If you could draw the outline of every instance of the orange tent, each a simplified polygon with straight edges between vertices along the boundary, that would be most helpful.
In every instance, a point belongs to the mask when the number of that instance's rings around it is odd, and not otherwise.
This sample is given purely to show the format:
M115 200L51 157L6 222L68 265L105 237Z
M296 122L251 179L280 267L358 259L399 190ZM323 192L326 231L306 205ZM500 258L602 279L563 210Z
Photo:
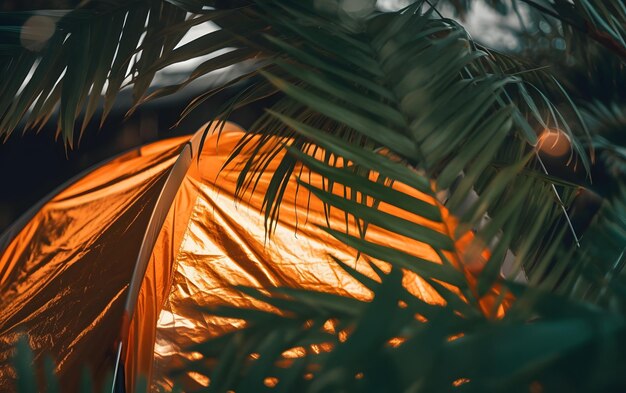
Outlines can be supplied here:
M220 172L221 167L244 132L229 123L219 140L213 133L200 148L201 134L156 142L136 149L104 163L73 180L28 213L0 238L0 391L11 390L15 377L10 361L13 346L21 333L26 333L37 362L48 353L53 354L64 391L74 391L85 364L91 369L97 382L116 364L123 368L127 390L132 392L139 375L147 375L151 387L169 387L168 371L194 355L184 349L189 345L240 327L243 321L212 317L198 312L197 306L224 304L246 307L265 307L258 302L233 289L232 284L266 288L284 286L311 288L369 300L371 293L336 265L330 254L346 261L355 259L355 252L320 229L326 222L321 202L291 181L287 186L275 234L267 240L261 210L264 192L280 160L278 155L262 175L255 192L238 201L234 195L240 163L232 162ZM413 254L437 263L441 259L429 245L387 234L383 229L372 227L366 236L376 242L410 250ZM412 293L431 303L443 302L434 290L418 276L405 274L405 284ZM184 381L189 387L208 384L207 377L193 372ZM435 205L437 201L399 183L395 188ZM416 222L444 233L450 229L418 217L412 217ZM344 213L333 211L330 222L345 227ZM323 179L311 173L309 182L320 185ZM372 275L366 263L358 263L357 269ZM381 206L393 214L409 214Z

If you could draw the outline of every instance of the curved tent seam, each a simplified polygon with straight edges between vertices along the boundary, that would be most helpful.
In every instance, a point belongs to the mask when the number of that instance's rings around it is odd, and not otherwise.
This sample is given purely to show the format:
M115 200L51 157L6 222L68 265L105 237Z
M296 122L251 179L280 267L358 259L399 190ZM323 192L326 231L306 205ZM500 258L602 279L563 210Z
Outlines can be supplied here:
M112 386L112 392L116 389L118 374L123 350L122 346L128 331L144 276L157 239L165 221L169 210L176 196L181 184L186 176L194 158L199 153L197 143L203 132L196 132L189 141L185 143L174 165L170 168L168 176L158 196L146 228L134 267L130 282L125 304L116 357L116 363L114 367L114 380Z

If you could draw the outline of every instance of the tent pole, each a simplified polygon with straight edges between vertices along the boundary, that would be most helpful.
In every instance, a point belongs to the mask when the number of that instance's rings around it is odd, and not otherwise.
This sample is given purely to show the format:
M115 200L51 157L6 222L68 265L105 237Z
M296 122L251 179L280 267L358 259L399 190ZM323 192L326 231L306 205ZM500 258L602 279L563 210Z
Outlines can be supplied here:
M121 359L122 348L123 344L121 340L118 346L115 365L113 377L113 380L111 388L111 393L119 393L121 392L116 392L116 387L118 383L118 376ZM124 381L121 382L124 383Z

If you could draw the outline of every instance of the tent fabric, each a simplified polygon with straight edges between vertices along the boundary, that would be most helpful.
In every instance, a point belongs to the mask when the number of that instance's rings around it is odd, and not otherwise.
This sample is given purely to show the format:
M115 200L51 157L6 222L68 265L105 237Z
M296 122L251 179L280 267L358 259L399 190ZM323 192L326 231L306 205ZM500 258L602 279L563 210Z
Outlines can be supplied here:
M55 354L57 369L64 391L74 391L85 365L94 370L96 381L100 382L113 363L113 342L117 337L126 293L144 230L172 162L177 158L180 146L187 138L164 141L134 150L92 171L49 200L13 238L0 256L0 391L15 391L13 369L9 366L13 348L20 334L26 335L38 364L48 354Z
M270 237L266 237L263 215L261 209L269 183L281 160L282 154L277 155L265 169L254 191L245 192L239 200L234 196L242 162L234 161L223 166L244 133L235 131L208 137L200 157L198 172L201 176L187 183L177 201L184 204L186 224L182 240L161 236L151 263L163 269L149 271L144 280L147 286L167 275L168 280L160 280L169 291L157 318L156 331L149 334L156 341L146 343L143 352L138 344L132 347L130 355L154 360L140 371L149 376L152 390L173 388L167 376L169 371L182 366L188 360L198 359L199 354L187 351L189 346L244 326L243 321L214 317L199 311L199 307L212 307L218 305L263 309L268 309L267 305L253 299L234 289L235 284L259 288L290 287L313 289L368 300L372 294L348 274L332 259L331 255L354 265L361 272L371 277L376 276L363 257L357 262L355 251L337 240L319 227L327 226L322 202L301 187L297 189L296 176L303 176L312 185L322 188L322 177L296 168L285 190L276 230ZM429 245L395 235L371 225L365 238L377 243L404 249L418 257L440 263L440 257ZM415 295L433 304L442 304L443 300L424 280L412 273L405 273L404 284ZM398 215L445 234L451 228L382 204L380 208L390 214ZM194 372L182 377L183 386L191 390L208 385L208 377ZM395 183L395 189L437 206L437 201L401 183ZM341 230L345 228L345 215L335 208L330 214L330 227ZM356 223L350 222L350 233L357 235ZM178 244L176 253L171 253L171 244ZM133 381L129 381L127 389L134 389ZM388 265L378 262L380 267L387 270ZM172 224L166 224L166 231L171 231ZM447 255L449 260L454 261L455 255ZM135 318L144 319L136 312ZM245 150L240 157L246 158Z
M67 391L74 391L84 364L91 367L98 382L113 365L120 342L127 391L135 391L140 375L147 378L152 391L173 386L168 373L200 354L188 351L188 346L245 326L243 321L214 317L198 311L198 307L224 305L263 309L270 307L235 290L233 284L264 288L284 286L312 289L368 300L373 295L336 264L331 255L353 265L363 274L375 276L364 256L357 260L355 251L319 228L327 225L322 202L295 182L300 175L315 187L324 187L322 178L299 167L288 180L275 232L266 237L263 214L264 196L284 154L273 157L258 179L255 191L245 190L240 200L234 195L243 162L236 160L227 163L227 158L245 134L243 130L228 122L220 136L211 133L201 145L200 135L156 142L105 164L66 188L42 207L14 237L0 256L0 308L7 311L0 314L0 392L15 379L8 360L19 331L26 333L38 359L51 352L59 359L57 370ZM447 235L454 231L455 221L438 201L403 184L395 182L394 188L439 208L446 224L436 223L382 203L378 208ZM441 264L439 255L429 245L393 234L370 224L365 238L375 243L403 249L418 257ZM435 305L445 301L416 274L405 272L404 283L411 293ZM207 386L208 376L193 373L182 377L186 389ZM331 228L346 230L345 214L333 208L328 216ZM457 255L445 254L446 258L463 269ZM335 185L332 192L342 195L353 191ZM358 235L355 221L347 222L351 235ZM372 261L384 270L390 268L384 262ZM310 153L320 158L325 152L318 150ZM245 159L249 151L244 150L239 158ZM470 233L458 242L466 244Z

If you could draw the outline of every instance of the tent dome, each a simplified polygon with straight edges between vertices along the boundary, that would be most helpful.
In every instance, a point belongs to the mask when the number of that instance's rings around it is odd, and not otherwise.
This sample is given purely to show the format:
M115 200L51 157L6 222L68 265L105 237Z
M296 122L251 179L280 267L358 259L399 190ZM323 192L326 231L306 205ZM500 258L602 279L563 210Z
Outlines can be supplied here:
M240 200L234 196L242 163L226 160L245 132L229 122L220 136L212 132L202 144L202 130L192 136L164 140L143 146L104 163L75 178L32 209L0 238L0 391L11 389L15 376L10 366L11 351L20 334L26 334L38 363L47 354L53 354L64 391L74 391L84 366L88 366L99 384L116 363L123 371L127 391L133 391L139 375L146 375L152 388L172 386L167 372L197 355L186 349L190 345L241 327L242 321L211 316L198 311L198 306L228 305L252 308L269 307L234 289L234 284L263 288L282 286L308 288L369 300L371 293L337 265L331 255L355 263L357 270L374 277L369 264L356 262L356 252L321 229L328 224L346 228L344 212L332 210L328 218L320 200L296 184L297 176L307 176L308 182L320 186L323 180L317 174L295 171L286 186L275 233L266 237L263 212L264 196L282 155L272 158L257 182L255 192L246 192ZM392 235L380 228L371 227L366 236L373 241L405 249L424 260L439 261L439 255L428 245ZM405 274L405 285L412 293L431 303L444 302L426 282L415 275ZM207 385L208 377L194 373L183 377L183 384L192 387ZM393 187L442 208L435 200L399 183ZM422 218L406 216L444 234L448 229ZM391 214L410 215L382 205Z

